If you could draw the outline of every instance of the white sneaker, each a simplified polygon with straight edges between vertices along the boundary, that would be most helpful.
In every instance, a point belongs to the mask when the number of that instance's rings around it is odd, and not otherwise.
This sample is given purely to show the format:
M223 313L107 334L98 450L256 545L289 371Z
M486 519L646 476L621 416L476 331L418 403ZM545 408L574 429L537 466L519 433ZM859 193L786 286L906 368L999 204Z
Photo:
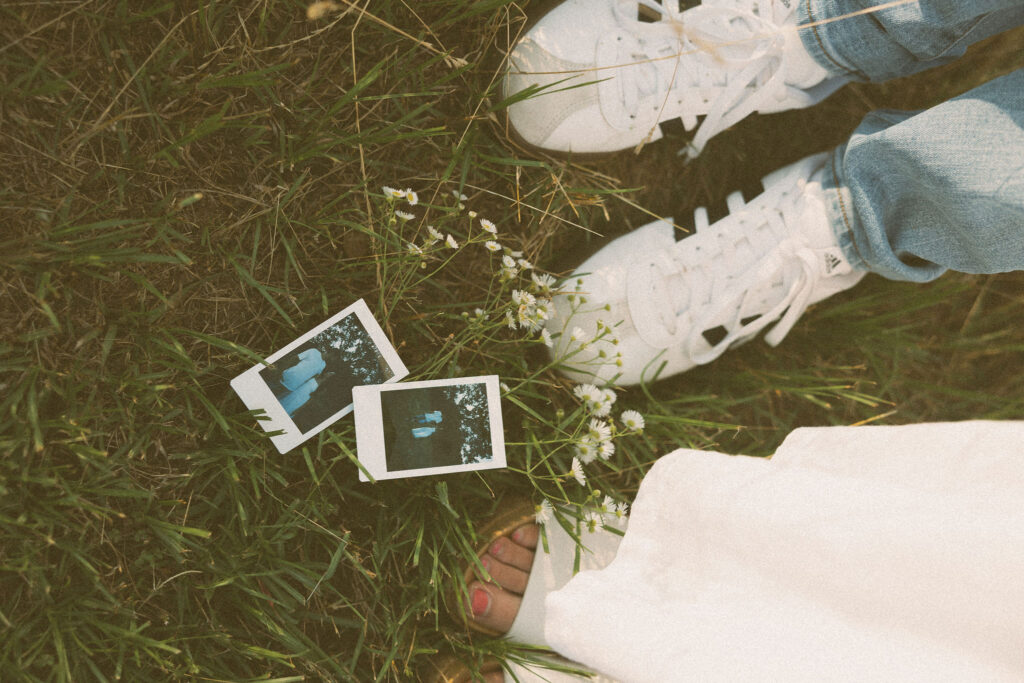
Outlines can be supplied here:
M512 48L503 85L503 97L523 96L507 108L512 132L529 146L565 153L606 153L639 146L663 137L659 123L679 118L687 132L698 128L688 151L697 155L711 137L754 112L774 112L814 105L848 81L844 77L833 78L807 54L796 31L796 0L706 0L699 6L683 11L671 8L677 0L664 0L664 6L652 0L565 0L539 20Z
M563 373L577 381L626 385L652 382L714 360L729 348L745 342L775 321L765 340L771 345L778 345L808 306L857 284L866 272L852 268L839 247L827 217L820 177L826 154L816 154L763 178L764 192L746 204L738 192L728 197L729 215L709 226L706 209L695 211L696 233L677 242L671 221L655 221L611 242L582 264L565 286L571 292L560 294L553 301L556 311L547 328L555 340L552 352Z

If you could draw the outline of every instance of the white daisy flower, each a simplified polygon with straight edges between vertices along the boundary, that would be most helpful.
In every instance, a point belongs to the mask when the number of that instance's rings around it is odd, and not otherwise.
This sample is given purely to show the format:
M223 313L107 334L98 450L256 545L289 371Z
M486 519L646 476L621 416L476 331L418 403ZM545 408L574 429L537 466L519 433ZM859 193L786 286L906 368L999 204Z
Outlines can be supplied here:
M514 289L512 292L512 299L516 305L526 305L531 306L535 304L536 300L534 296L524 290L520 290Z
M402 197L404 193L394 188L386 186L381 187L383 195L389 199L393 199Z
M537 524L542 525L549 521L551 519L553 512L553 507L548 499L543 499L540 504L535 505L534 510L534 519Z
M472 210L471 209L468 213L468 216L471 218L476 218L477 216L477 212Z
M507 255L502 257L502 263L504 267L511 270L516 268L516 264L514 259Z
M547 328L543 328L541 331L541 339L544 344L549 348L553 348L553 340L551 334Z
M491 240L492 241L487 241L484 245L489 251L494 252L500 251L502 248L498 242Z
M602 400L592 404L591 410L596 417L607 417L611 411L611 404L606 401Z
M621 521L626 519L628 512L628 504L624 502L620 502L616 504L614 512L616 519Z
M615 453L615 443L609 440L601 443L599 446L598 456L603 460L607 460Z
M580 327L574 327L570 335L570 341L582 345L587 343L590 339L589 335Z
M411 206L415 206L418 202L418 197L417 193L412 190L407 188L404 192L404 196L407 202Z
M459 247L458 243L453 236L449 233L445 241L448 247L452 249L458 249Z
M517 261L518 265L524 270L532 270L533 266L530 262L520 257Z
M506 323L509 328L513 330L517 329L517 322L512 312L510 311L506 311L505 318Z
M520 250L510 250L512 249L508 250L509 255L513 257L518 258L523 256L523 252Z
M518 307L517 312L517 319L521 327L531 332L537 331L542 327L542 323L535 315L535 311L533 307L525 304Z
M585 436L575 446L576 455L583 464L588 464L592 462L597 458L599 451L599 446Z
M451 193L458 201L465 201L468 199L466 195L461 193L457 190L452 190Z
M549 293L553 288L556 282L554 277L546 273L540 274L535 272L531 274L531 278L535 286L536 290L542 293Z
M603 528L604 524L603 516L597 510L590 510L585 513L584 520L584 526L591 534Z
M405 212L400 210L396 210L395 215L399 218L404 221L408 221L414 219L415 215L411 213Z
M638 432L644 429L645 423L643 416L638 411L632 410L626 410L620 415L620 419L623 424L625 429L629 431L634 431Z
M445 236L433 226L431 225L427 227L427 228L431 243L443 240Z
M408 243L407 248L408 252L414 255L422 256L424 252L421 247L412 243Z
M582 487L586 482L586 477L581 463L578 457L574 457L572 461L570 473Z
M480 219L480 225L483 230L493 235L497 235L497 229L494 223L487 219Z
M478 307L474 309L474 316L479 319L480 318L486 318L486 311L483 309Z
M595 402L600 401L602 394L599 388L592 384L580 384L575 387L573 391L576 396L581 400L589 404Z
M555 310L554 309L551 300L547 299L538 299L535 308L537 317L542 320L548 320L554 317Z
M611 436L611 430L609 425L605 421L593 418L589 422L588 434L593 440L600 443L610 440Z
M609 495L605 495L601 503L597 508L603 515L612 514L615 508L615 501Z

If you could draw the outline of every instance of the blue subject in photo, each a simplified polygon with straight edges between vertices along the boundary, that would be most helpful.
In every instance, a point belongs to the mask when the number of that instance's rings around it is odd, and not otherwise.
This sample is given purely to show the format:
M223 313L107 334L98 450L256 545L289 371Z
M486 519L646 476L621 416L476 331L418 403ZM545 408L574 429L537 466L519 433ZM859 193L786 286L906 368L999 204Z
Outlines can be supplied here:
M308 401L310 396L319 386L317 380L311 377L294 390L280 399L280 403L288 415L292 416L298 408L302 406Z
M416 427L411 430L412 434L414 438L425 438L430 436L434 434L436 430L434 427Z
M422 425L437 424L441 423L443 420L442 411L436 410L431 412L425 413L418 415L414 418L417 423Z
M312 378L318 375L327 367L319 349L310 348L298 354L299 362L284 371L281 377L281 382L290 392L295 392ZM306 398L316 387L315 382L313 387L306 392Z

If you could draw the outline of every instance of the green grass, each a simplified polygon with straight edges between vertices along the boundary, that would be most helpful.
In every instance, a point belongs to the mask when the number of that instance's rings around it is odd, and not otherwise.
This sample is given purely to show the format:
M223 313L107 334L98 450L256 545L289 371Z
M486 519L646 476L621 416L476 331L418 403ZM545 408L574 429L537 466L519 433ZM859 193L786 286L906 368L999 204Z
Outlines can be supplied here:
M598 490L627 501L657 455L682 446L766 455L797 425L1024 417L1024 277L949 275L922 287L873 278L807 313L779 349L753 342L714 363L653 386L620 391L616 409L638 409L648 420L643 435L622 435L612 460L588 466L587 488L567 477L573 441L586 419L568 383L550 371L542 344L504 325L512 291L528 279L502 280L469 210L497 223L500 241L548 272L565 273L609 238L649 221L648 213L680 215L792 160L839 143L870 108L926 106L1021 64L1019 31L988 42L956 65L884 86L851 86L813 110L750 119L714 140L700 159L684 166L675 140L592 165L533 159L505 140L493 73L529 8L509 0L360 3L316 21L306 21L304 4L288 0L177 3L96 0L72 3L11 2L0 7L0 605L0 681L308 680L411 680L430 654L451 651L470 661L490 653L530 656L499 641L471 638L444 615L458 565L473 549L473 527L509 495L583 504ZM417 379L498 373L513 390L504 402L508 471L359 484L350 417L288 455L278 455L227 384L232 377L357 298L365 298ZM416 219L392 222L382 185L417 190ZM456 237L460 250L438 247L426 260L407 252L408 241L423 242L429 224ZM465 210L457 208L452 190L467 194Z

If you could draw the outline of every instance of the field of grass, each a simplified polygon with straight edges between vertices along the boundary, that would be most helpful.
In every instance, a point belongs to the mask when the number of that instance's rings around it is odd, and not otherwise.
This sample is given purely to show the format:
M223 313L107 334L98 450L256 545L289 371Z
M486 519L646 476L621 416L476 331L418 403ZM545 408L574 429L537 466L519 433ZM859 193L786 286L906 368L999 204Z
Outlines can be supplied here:
M1 681L339 681L412 680L431 654L530 656L502 642L469 636L445 616L459 563L472 552L475 526L512 495L579 505L600 492L628 502L656 456L680 446L768 455L794 426L1024 416L1024 275L948 276L925 286L874 278L808 312L778 349L754 341L710 365L643 389L620 390L612 417L633 408L647 418L643 434L620 434L614 457L588 465L586 487L568 476L574 445L588 419L568 383L553 372L538 336L505 326L513 290L529 288L529 272L504 277L472 212L497 224L498 241L544 272L562 275L608 240L659 215L681 215L795 159L840 143L871 108L923 108L1024 63L1021 30L978 45L959 63L892 84L850 86L815 109L750 119L713 140L699 160L684 165L673 139L596 164L533 158L507 141L495 74L530 5L519 0L337 1L336 9L313 21L299 0L10 1L0 5L0 660ZM504 383L508 470L360 484L352 419L348 417L286 456L277 453L228 385L232 377L360 297L365 299L417 380L498 373ZM415 190L418 204L387 202L382 186ZM459 245L432 244L420 255L430 224Z

